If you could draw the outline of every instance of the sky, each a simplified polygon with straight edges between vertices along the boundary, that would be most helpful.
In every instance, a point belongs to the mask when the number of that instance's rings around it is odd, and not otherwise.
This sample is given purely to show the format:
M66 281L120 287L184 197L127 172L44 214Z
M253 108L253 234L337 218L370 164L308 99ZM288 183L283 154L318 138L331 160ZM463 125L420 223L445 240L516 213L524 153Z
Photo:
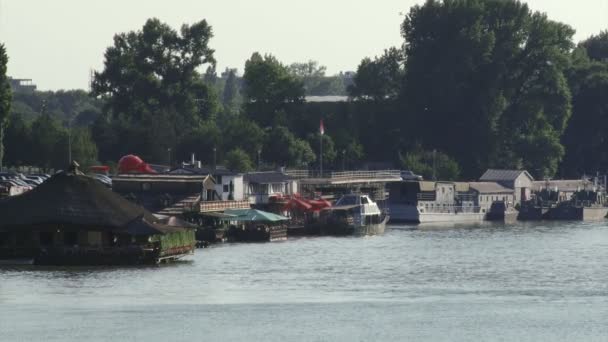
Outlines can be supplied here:
M8 75L17 78L31 78L40 90L87 89L91 70L101 70L103 66L103 55L106 48L111 45L114 34L140 29L148 18L156 17L175 28L204 19L213 27L214 36L209 45L214 49L219 71L227 67L236 67L242 72L245 62L253 52L270 53L286 64L315 60L326 66L329 74L356 69L361 59L381 54L385 48L401 45L400 24L411 6L425 2L421 0L153 0L0 0L0 43L5 43L9 57ZM608 0L530 0L526 1L532 9L547 13L551 19L567 23L577 30L576 42L608 28Z

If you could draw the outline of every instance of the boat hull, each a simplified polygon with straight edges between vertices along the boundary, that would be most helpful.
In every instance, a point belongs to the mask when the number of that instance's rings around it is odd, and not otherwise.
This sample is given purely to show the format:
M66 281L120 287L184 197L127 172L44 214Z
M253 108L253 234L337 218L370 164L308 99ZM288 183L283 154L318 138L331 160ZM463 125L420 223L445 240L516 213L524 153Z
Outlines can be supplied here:
M389 216L385 216L381 223L362 225L348 224L332 223L328 223L321 225L320 230L321 235L342 236L363 236L380 235L384 233L386 225L389 220Z
M533 206L523 205L519 211L517 219L521 221L535 221L549 219L549 213L550 209L549 207L545 207Z
M482 222L484 219L484 213L468 212L427 212L421 213L416 206L406 205L390 205L391 223L469 223Z
M563 205L551 209L548 213L548 218L552 220L566 220L589 221L600 221L605 219L608 214L608 207L578 207Z

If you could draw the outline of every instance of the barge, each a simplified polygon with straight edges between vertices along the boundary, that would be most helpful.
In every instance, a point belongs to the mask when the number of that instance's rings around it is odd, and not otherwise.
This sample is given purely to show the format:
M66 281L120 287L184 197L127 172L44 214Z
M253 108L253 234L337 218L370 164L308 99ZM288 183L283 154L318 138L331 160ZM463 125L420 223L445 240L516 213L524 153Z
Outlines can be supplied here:
M57 174L33 190L21 195L0 200L0 259L4 263L28 261L37 265L129 265L152 264L174 260L193 253L196 243L194 230L174 225L180 221L159 219L143 208L134 204L114 193L98 181L79 172L75 163L69 172Z

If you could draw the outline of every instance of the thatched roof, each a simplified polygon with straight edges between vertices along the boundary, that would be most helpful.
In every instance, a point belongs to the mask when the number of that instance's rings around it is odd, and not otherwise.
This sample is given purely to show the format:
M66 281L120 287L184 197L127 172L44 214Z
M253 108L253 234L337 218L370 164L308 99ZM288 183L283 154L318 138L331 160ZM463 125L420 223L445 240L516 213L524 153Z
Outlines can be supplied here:
M173 231L176 227L169 227L161 222L149 212L108 189L97 180L83 175L71 173L59 173L34 189L24 194L6 199L0 202L0 227L18 227L51 224L59 224L123 231L136 235L149 235L169 231Z

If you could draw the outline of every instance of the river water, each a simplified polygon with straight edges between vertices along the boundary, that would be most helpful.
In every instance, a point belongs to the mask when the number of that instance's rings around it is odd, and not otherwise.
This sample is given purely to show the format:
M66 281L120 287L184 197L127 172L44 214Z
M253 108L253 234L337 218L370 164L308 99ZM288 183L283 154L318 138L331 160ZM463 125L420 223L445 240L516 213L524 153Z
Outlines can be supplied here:
M608 337L608 223L520 223L514 226L502 225L425 227L391 226L383 236L360 238L300 238L278 243L254 244L228 244L200 250L186 261L168 266L136 268L62 268L2 267L0 271L0 341L387 341L606 341Z

